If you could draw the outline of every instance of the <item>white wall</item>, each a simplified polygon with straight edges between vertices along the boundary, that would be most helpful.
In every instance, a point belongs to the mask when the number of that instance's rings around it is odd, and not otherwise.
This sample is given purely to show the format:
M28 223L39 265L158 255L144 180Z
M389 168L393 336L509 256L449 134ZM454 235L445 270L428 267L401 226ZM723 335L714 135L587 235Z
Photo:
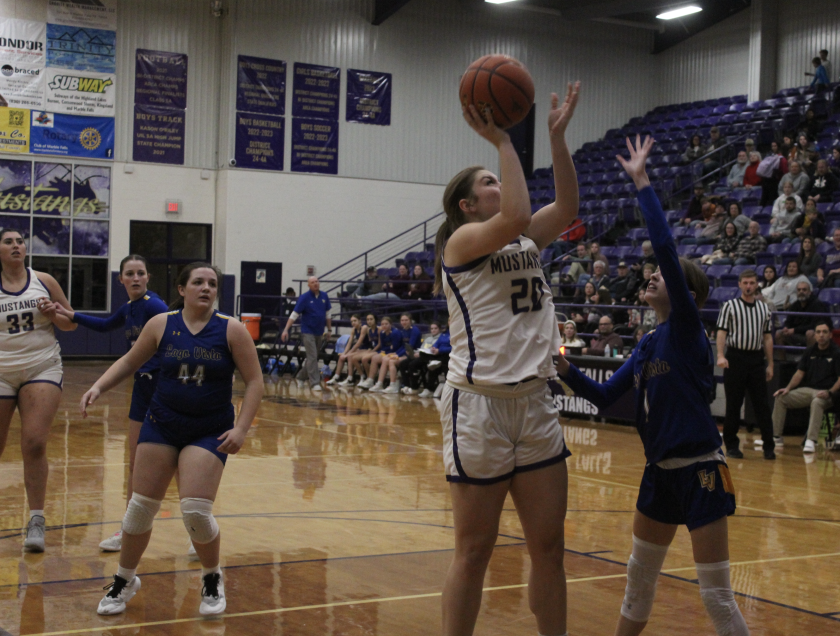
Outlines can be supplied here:
M750 9L745 9L708 29L655 56L657 87L655 104L660 105L679 103L747 93L749 70L750 26Z
M809 0L805 2L779 2L779 41L777 75L778 89L809 84L812 78L804 76L804 71L813 72L811 58L818 56L819 49L827 49L833 66L832 82L840 80L840 4L835 0Z

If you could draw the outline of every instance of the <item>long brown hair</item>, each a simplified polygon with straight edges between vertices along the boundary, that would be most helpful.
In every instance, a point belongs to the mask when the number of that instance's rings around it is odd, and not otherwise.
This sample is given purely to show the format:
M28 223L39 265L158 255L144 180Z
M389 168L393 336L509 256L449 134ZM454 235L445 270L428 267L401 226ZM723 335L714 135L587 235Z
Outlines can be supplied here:
M440 294L442 287L442 253L446 243L455 230L467 223L467 218L460 206L460 201L466 199L471 201L474 197L473 186L477 173L485 169L481 166L472 166L461 171L453 177L446 187L443 197L443 207L446 218L437 232L435 243L435 260L434 264L435 276L433 291L434 295Z
M709 281L707 276L697 264L681 256L679 260L689 291L695 292L695 302L698 309L702 309L709 295Z
M191 277L192 272L197 269L206 268L213 270L217 277L217 302L221 297L221 287L223 274L220 269L216 266L206 262L197 262L189 263L180 273L177 280L176 285L182 287L186 287ZM183 309L184 305L184 297L179 294L177 298L170 304L169 309L172 310Z

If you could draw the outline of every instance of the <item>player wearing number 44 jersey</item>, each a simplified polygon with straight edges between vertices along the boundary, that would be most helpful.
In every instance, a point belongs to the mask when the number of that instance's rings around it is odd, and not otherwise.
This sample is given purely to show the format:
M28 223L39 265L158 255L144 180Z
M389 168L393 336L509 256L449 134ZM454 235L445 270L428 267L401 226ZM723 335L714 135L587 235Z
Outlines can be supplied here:
M0 455L4 449L12 417L17 407L21 418L21 445L24 468L26 494L31 513L23 546L27 551L42 552L45 548L45 523L44 508L49 466L46 455L46 446L52 421L57 410L61 395L63 375L59 346L53 329L72 330L76 327L67 318L56 314L56 306L70 307L61 288L51 275L26 268L26 242L23 235L16 230L4 229L0 231Z
M220 533L212 509L228 453L239 452L263 394L262 374L253 341L240 323L214 310L221 273L207 263L192 263L179 275L178 290L183 298L183 309L152 317L146 325L132 349L111 367L82 398L82 414L105 391L127 378L157 353L160 363L160 379L138 438L132 495L122 522L122 545L119 568L109 591L99 604L98 614L120 614L141 586L135 571L150 539L153 522L175 471L179 471L179 488L183 520L202 565L202 599L199 610L201 614L218 614L225 610L226 605L222 573L219 567ZM231 404L233 372L239 370L245 382L245 393L238 419Z
M498 149L502 179L480 167L467 168L453 178L443 194L446 219L436 237L436 282L445 291L450 317L451 349L447 382L441 396L444 465L452 499L455 530L455 551L443 592L443 633L447 636L473 633L480 604L484 575L497 538L501 510L509 492L520 517L531 561L529 596L540 634L556 636L566 633L566 605L563 539L568 485L565 459L569 455L547 381L556 374L551 357L559 352L559 333L550 290L543 276L539 255L575 218L578 208L577 178L564 135L578 99L579 85L569 85L564 103L554 94L548 120L557 200L532 215L527 187L518 157L507 134L495 126L489 111L482 118L473 106L463 108L468 125Z

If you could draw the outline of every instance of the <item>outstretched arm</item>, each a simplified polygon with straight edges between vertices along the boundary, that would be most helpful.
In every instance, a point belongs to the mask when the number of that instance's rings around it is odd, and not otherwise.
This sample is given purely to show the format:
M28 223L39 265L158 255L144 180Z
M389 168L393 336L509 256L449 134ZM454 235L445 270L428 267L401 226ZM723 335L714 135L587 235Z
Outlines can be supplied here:
M544 207L534 214L526 235L533 240L541 251L560 236L578 214L579 200L578 183L574 164L565 139L565 131L573 115L578 101L580 82L568 85L565 99L561 106L557 93L552 93L551 106L548 118L556 198L554 202Z
M561 356L557 369L562 380L573 390L575 394L587 400L599 408L605 408L613 404L625 393L633 387L633 368L634 364L632 360L628 360L604 383L598 383L587 376Z

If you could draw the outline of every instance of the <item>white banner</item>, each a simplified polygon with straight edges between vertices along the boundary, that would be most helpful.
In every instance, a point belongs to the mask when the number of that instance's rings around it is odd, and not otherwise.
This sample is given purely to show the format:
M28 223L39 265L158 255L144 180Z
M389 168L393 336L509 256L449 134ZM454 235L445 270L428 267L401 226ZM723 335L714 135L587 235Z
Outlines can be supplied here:
M48 5L47 22L51 23L98 29L116 30L117 26L116 16L117 0L49 0Z
M0 19L0 98L0 105L36 109L43 108L46 49L46 23L11 19Z
M46 90L45 109L54 112L79 115L115 117L115 74L81 72L62 69L48 68L46 72Z

